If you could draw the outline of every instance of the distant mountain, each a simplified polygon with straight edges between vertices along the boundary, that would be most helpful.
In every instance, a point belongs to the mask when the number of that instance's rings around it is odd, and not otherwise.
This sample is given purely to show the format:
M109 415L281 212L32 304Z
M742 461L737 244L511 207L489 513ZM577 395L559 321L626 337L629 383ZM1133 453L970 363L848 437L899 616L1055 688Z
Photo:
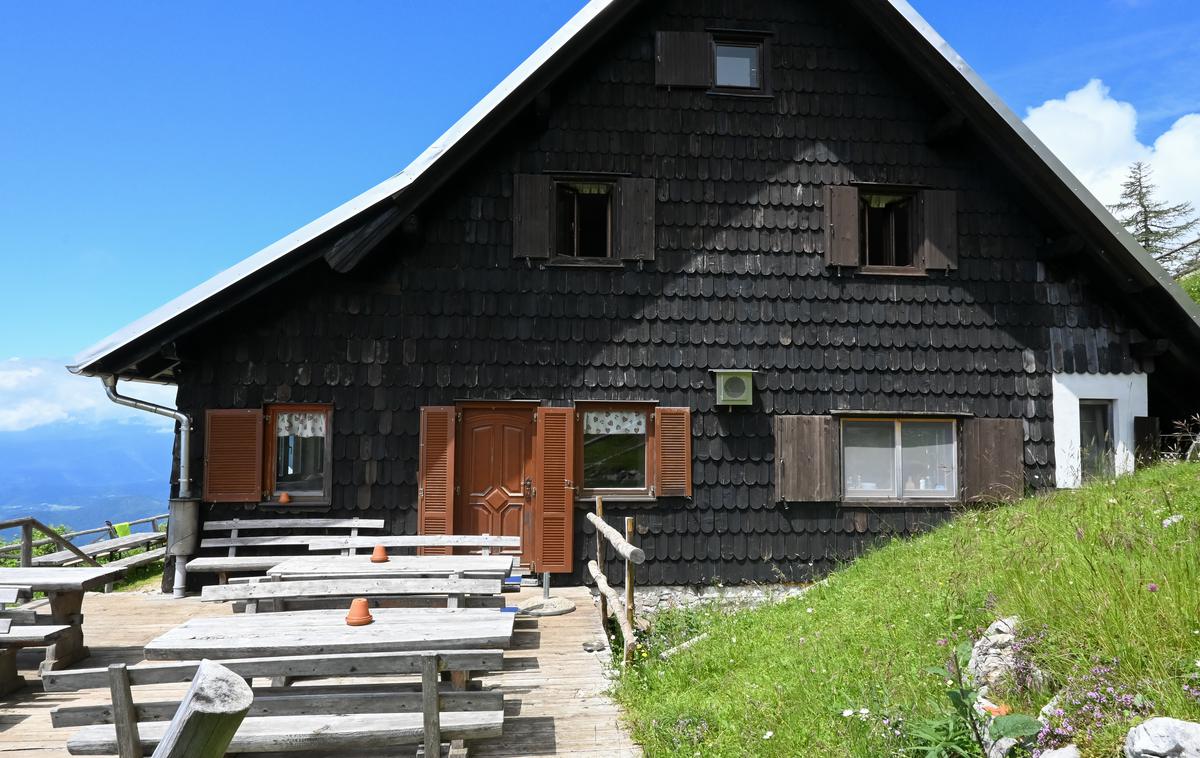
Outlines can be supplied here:
M32 515L49 524L63 524L79 529L102 525L106 519L117 522L166 512L173 441L170 424L154 426L138 423L112 423L108 424L53 424L19 432L0 432L0 519Z

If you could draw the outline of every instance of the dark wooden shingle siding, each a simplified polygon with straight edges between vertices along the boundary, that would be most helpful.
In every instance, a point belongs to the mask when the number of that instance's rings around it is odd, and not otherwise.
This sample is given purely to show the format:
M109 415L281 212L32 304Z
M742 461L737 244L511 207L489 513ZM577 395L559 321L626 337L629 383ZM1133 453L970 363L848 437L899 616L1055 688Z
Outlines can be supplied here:
M508 131L421 212L424 243L390 243L350 275L335 275L320 261L305 275L272 287L253 305L212 324L209 340L178 345L185 362L178 402L194 416L209 407L256 407L267 400L334 403L333 497L339 512L387 516L392 530L415 533L419 408L467 398L542 398L560 406L576 399L636 399L692 409L693 497L656 506L622 506L611 513L637 515L647 582L764 581L817 575L885 533L910 534L949 516L948 511L914 508L872 512L814 503L775 503L773 415L827 414L839 408L906 411L970 411L980 417L1023 419L1028 428L1025 479L1043 487L1052 479L1051 371L1132 371L1128 329L1109 293L1096 291L1082 268L1057 273L1036 261L1036 247L1058 231L1041 227L1021 204L1026 195L973 143L940 152L922 141L943 111L850 14L836 3L744 2L736 17L685 15L692 8L720 10L720 3L648 3L555 88L546 131ZM513 175L553 170L613 172L656 180L656 259L614 270L544 268L511 258ZM823 186L853 180L924 184L958 192L958 270L929 279L841 275L824 264ZM699 26L773 28L773 99L722 98L654 85L654 31ZM757 369L754 407L717 411L711 368ZM585 520L576 518L576 567L590 550Z

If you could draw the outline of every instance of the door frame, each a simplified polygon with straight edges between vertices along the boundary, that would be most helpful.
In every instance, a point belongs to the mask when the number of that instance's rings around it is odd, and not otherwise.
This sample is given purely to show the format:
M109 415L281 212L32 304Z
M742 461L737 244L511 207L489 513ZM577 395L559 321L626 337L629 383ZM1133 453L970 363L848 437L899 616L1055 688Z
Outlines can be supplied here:
M461 478L466 469L462 462L466 449L465 438L462 434L468 411L526 411L530 414L529 423L529 450L526 465L531 480L536 481L535 463L536 453L537 410L543 403L539 400L465 400L455 402L455 436L460 441L455 450L454 495L455 521L466 496L461 487ZM523 537L518 563L527 566L532 565L538 554L538 533L540 500L532 490L526 491L524 508L522 514L522 529ZM450 525L451 533L455 531L456 525L453 521Z

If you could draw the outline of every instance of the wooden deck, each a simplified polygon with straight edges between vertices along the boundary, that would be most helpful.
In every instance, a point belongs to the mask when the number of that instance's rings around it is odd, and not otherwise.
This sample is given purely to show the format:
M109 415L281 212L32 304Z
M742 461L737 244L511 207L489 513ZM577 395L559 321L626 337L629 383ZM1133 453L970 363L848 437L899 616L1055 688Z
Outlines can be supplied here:
M505 672L482 677L486 685L503 687L506 703L504 737L472 745L471 755L501 757L568 755L595 758L602 756L638 756L642 753L619 722L619 709L604 693L608 683L603 674L608 652L588 653L582 646L601 637L598 614L585 588L556 588L553 593L573 599L579 610L565 616L537 619L518 617L512 648L506 652ZM228 605L201 603L195 598L175 601L168 596L134 593L88 594L83 605L85 638L92 655L79 667L98 667L117 662L136 663L143 660L142 648L148 641L189 618L230 614ZM0 754L34 758L67 756L64 746L71 729L52 729L48 712L58 705L101 701L90 693L43 693L36 681L36 669L44 650L23 651L19 660L21 672L32 684L23 691L0 701ZM518 596L506 596L512 604L541 590L527 588ZM411 747L397 755L413 755Z

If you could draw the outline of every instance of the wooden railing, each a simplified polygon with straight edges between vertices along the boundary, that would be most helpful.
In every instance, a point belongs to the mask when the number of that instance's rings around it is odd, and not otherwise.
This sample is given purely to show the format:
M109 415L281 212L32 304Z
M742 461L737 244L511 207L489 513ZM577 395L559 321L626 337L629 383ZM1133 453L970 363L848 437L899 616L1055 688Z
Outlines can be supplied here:
M21 567L32 566L33 551L37 547L53 544L70 551L89 565L96 566L101 564L81 551L70 541L76 538L96 534L103 534L109 537L115 537L115 531L110 525L60 534L33 517L24 517L0 522L0 532L10 529L21 528L21 537L19 541L9 544L0 546L0 555L19 551ZM152 529L158 531L158 522L167 520L169 514L160 514L127 522L132 526L149 523ZM46 537L35 540L32 535L35 530L42 533Z
M596 512L585 514L596 529L596 559L588 562L587 567L600 593L599 597L601 617L605 623L611 613L615 613L624 641L622 662L626 665L632 663L635 645L634 626L635 598L634 592L635 580L634 566L645 561L645 552L631 543L635 530L634 517L624 517L624 536L603 520L603 497L596 497ZM625 561L624 598L610 585L603 570L606 560L606 549L609 544Z

